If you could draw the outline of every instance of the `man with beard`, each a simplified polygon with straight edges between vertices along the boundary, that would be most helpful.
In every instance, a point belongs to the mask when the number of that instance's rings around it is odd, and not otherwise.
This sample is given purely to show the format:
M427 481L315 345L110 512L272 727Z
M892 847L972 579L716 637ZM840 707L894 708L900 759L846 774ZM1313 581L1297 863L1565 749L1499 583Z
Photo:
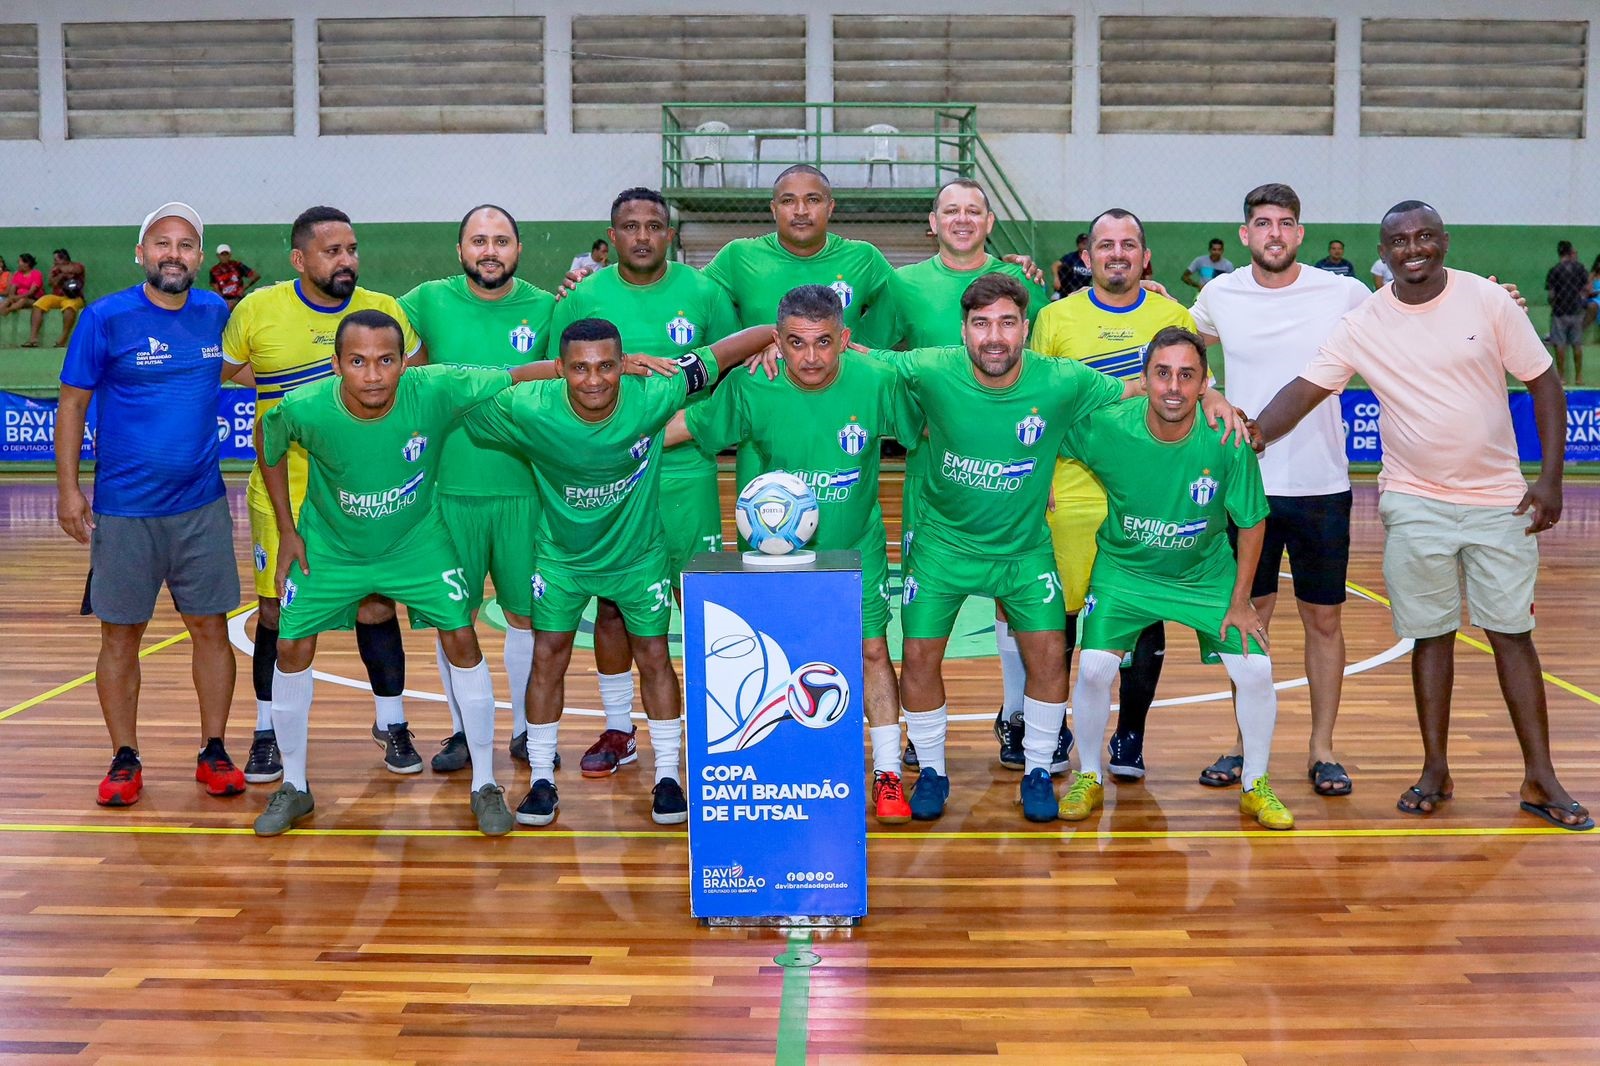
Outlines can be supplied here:
M380 310L397 319L404 332L404 355L415 354L420 343L394 298L358 287L358 244L349 217L338 209L319 205L302 212L292 226L290 262L299 277L249 294L234 310L223 335L224 380L250 366L257 389L256 420L297 388L334 375L332 356L336 330L345 316L359 310ZM271 721L273 669L276 663L280 607L275 580L278 529L258 465L251 473L248 498L259 609L252 666L257 706L256 731L244 777L251 782L275 781L282 775L282 763ZM385 764L393 773L418 773L423 768L407 727L403 702L404 656L400 629L392 601L373 596L362 604L355 628L358 647L377 703L373 738L385 747ZM296 517L305 496L308 466L304 449L292 444L287 461L291 503Z
M491 577L506 623L504 658L513 707L510 751L514 759L526 761L526 690L533 657L530 584L540 517L533 475L526 461L502 449L478 443L457 425L440 440L438 510L460 561L474 616L483 603L485 578ZM457 250L463 274L422 283L398 301L426 348L412 362L500 368L544 358L555 297L515 275L522 250L517 222L504 208L486 203L470 210L460 222ZM470 754L459 701L451 685L452 669L440 640L435 653L454 728L430 762L435 772L451 772L467 767Z
M190 290L203 257L203 226L189 205L170 201L145 217L134 253L146 272L146 282L106 297L86 308L66 354L55 433L59 523L67 534L91 547L91 568L84 609L101 619L101 640L95 684L115 755L96 799L102 806L128 806L138 801L143 783L136 728L140 686L139 645L164 582L193 640L193 670L202 727L195 776L212 796L242 794L246 782L222 746L237 670L227 636L226 614L239 604L239 583L232 548L232 525L219 466L216 414L221 386L221 342L228 309L218 295ZM99 414L93 508L79 487L79 462L89 401L98 392Z

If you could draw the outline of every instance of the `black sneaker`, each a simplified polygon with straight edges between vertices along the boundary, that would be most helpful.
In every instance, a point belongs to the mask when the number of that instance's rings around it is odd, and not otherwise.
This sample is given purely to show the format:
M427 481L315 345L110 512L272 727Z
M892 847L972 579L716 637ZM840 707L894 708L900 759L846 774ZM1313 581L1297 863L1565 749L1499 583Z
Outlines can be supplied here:
M244 772L246 783L263 783L275 781L281 778L283 770L280 751L277 744L274 729L256 730Z
M1070 755L1074 742L1073 733L1065 719L1058 735L1058 742L1052 757L1050 772L1052 776L1063 773L1070 769Z
M514 760L524 763L528 762L527 736L525 732L513 736L509 745L509 753ZM558 771L563 763L559 751L554 754L553 763L553 768Z
M516 811L516 821L520 824L534 826L548 825L555 819L559 804L558 792L551 781L542 779L534 782Z
M996 712L993 729L999 743L998 761L1003 768L1020 771L1025 768L1025 758L1023 748L1023 739L1025 728L1021 712L1015 712L1007 718L1002 710Z
M437 773L451 773L466 768L470 763L470 755L464 732L455 732L441 742L441 750L432 756L430 763L431 769Z
M661 780L654 786L651 818L657 824L669 825L685 823L688 818L686 797L678 781L669 777Z
M1126 781L1138 780L1144 777L1146 773L1142 753L1143 734L1130 731L1115 731L1108 744L1109 759L1108 768L1113 778Z
M914 768L920 767L919 757L913 744L908 740L902 756L902 762L905 767Z
M422 758L414 747L413 735L404 721L384 729L374 724L371 733L373 740L385 748L384 763L388 770L397 774L416 774L422 771Z

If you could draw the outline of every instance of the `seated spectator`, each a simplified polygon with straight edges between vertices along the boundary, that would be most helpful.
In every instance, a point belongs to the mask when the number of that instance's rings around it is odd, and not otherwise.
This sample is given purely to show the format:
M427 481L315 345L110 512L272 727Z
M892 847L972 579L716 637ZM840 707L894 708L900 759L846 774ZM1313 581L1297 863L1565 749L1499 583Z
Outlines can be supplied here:
M1379 256L1370 269L1373 290L1378 290L1394 281L1393 273L1383 256L1383 248L1379 246Z
M1589 295L1585 303L1584 320L1585 329L1593 325L1600 310L1600 256L1597 256L1590 269Z
M1334 240L1329 242L1328 251L1328 256L1316 262L1315 267L1329 272L1352 278L1356 276L1355 268L1344 256L1345 247L1342 241Z
M1076 239L1075 250L1062 256L1054 266L1055 291L1060 298L1092 284L1092 275L1087 256L1088 234L1080 233Z
M9 291L11 284L12 274L6 261L3 257L0 257L0 300L9 295Z
M1219 238L1213 238L1209 243L1207 255L1195 258L1184 272L1181 278L1182 282L1198 289L1216 277L1233 271L1234 265L1224 257L1224 242Z
M234 308L248 290L260 280L260 275L241 260L234 259L229 244L219 244L216 250L219 261L210 269L210 284L214 291L224 299L230 309Z
M44 277L37 268L35 259L31 254L23 253L18 256L19 264L17 270L10 275L9 285L0 302L0 316L31 308L44 287Z
M608 264L610 246L604 238L594 241L590 253L575 257L568 271L574 273L581 271L588 273L597 272Z
M57 248L53 254L54 260L47 283L51 290L49 294L38 297L33 304L30 337L21 347L39 347L39 334L46 312L59 309L62 314L62 333L54 347L66 347L79 311L85 306L85 291L86 273L83 265L72 260L69 252L64 248Z

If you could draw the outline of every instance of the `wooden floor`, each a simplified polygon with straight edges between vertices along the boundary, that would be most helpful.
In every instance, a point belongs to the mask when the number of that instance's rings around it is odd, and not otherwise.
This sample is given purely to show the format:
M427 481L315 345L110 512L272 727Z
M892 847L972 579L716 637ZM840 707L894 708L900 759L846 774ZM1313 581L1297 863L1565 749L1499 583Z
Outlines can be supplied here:
M1226 687L1221 672L1196 666L1186 638L1172 640L1159 696L1182 701L1152 713L1148 783L1110 789L1106 813L1078 828L1028 826L1010 805L1018 776L998 767L985 721L952 726L952 810L941 823L871 833L871 915L860 928L787 941L781 932L705 930L688 918L685 839L648 821L648 776L635 767L599 783L565 770L557 829L488 840L472 833L464 780L388 775L368 737L371 702L361 690L318 685L310 773L320 806L309 830L260 841L247 831L270 786L229 801L206 798L192 780L195 722L186 643L157 644L182 629L167 605L149 628L141 724L146 796L134 809L101 811L92 797L109 755L93 689L96 626L76 616L87 555L57 530L51 484L0 482L0 1061L611 1062L799 1062L954 1061L1266 1063L1600 1062L1600 836L1547 831L1516 808L1519 759L1485 650L1459 643L1453 745L1456 799L1431 820L1404 818L1393 807L1420 760L1404 655L1349 677L1338 738L1357 790L1350 799L1317 799L1303 778L1306 690L1283 691L1274 775L1301 828L1267 835L1236 814L1236 793L1199 788L1194 776L1233 734L1226 702L1193 698ZM1574 793L1600 807L1599 485L1571 485L1564 522L1545 538L1538 639L1548 673L1558 763ZM1381 657L1396 644L1382 603L1354 597L1345 612L1351 662ZM983 657L951 664L953 711L986 716L998 702L998 664ZM1352 582L1382 594L1374 489L1358 487ZM1299 676L1299 627L1285 614L1273 633L1279 681ZM241 657L232 750L243 759L253 710L247 660ZM448 728L441 705L417 700L410 718L429 750ZM437 690L428 643L408 633L412 689ZM327 639L320 669L362 677L349 637ZM594 734L597 718L569 718L560 745L570 768ZM568 704L599 705L587 661L576 664ZM814 969L778 965L809 950L821 957ZM523 789L500 742L501 779Z

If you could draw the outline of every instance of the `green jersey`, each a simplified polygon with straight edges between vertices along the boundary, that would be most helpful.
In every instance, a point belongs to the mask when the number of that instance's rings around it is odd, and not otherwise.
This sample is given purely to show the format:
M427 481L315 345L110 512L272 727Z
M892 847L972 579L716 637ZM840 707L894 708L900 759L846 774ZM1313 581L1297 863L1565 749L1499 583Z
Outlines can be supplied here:
M878 490L880 439L886 436L904 440L921 432L920 417L892 368L851 351L842 352L838 374L828 386L813 390L797 385L784 371L775 380L739 372L727 378L707 403L686 411L687 426L699 447L711 456L731 444L748 443L759 460L759 471L785 470L801 477L813 490L819 502L819 521L811 548L884 552L885 536Z
M309 456L307 495L298 520L302 536L335 553L360 560L408 548L423 528L443 534L433 507L444 436L463 414L510 386L510 374L503 370L425 365L407 370L400 376L393 407L379 419L360 419L347 410L340 392L340 377L328 377L295 390L263 416L261 426L264 456L269 465L281 462L291 443L299 444Z
M607 267L585 278L557 305L550 328L557 339L570 323L585 318L603 318L615 324L621 334L623 351L672 359L730 335L739 329L731 302L722 288L683 263L667 262L664 276L650 285L640 286L625 282L616 266ZM715 471L715 459L707 459L689 442L666 450L662 460L662 477L704 476ZM690 406L703 401L707 394L703 391L690 396Z
M483 300L470 291L465 274L422 283L399 299L400 306L424 343L430 363L490 367L508 367L545 358L551 316L556 300L551 294L521 279L512 279L509 292L497 300ZM503 450L474 444L459 426L445 433L439 470L439 490L445 494L479 496L524 496L533 494L533 476L525 462Z
M1051 359L1024 350L1017 380L1002 390L981 384L963 346L912 349L904 354L877 350L872 355L895 364L929 427L927 470L917 518L917 543L933 542L950 552L989 557L1014 557L1049 548L1050 536L1045 518L1054 460L1067 429L1095 410L1121 399L1124 384L1072 361Z
M779 301L794 287L815 283L831 288L844 305L844 326L859 333L863 316L874 312L883 300L893 269L875 245L829 234L822 249L809 257L798 256L782 247L775 232L756 238L735 239L724 246L704 269L704 274L727 291L736 310L741 329L774 322ZM870 329L889 333L893 318L887 314Z
M623 376L614 411L603 422L586 422L573 410L564 380L525 382L472 412L464 422L475 438L509 447L532 462L543 513L545 540L537 547L540 563L588 573L618 572L656 554L666 557L659 502L663 427L692 393L709 387L718 372L709 347L679 357L685 371L669 377Z
M889 284L887 305L893 312L892 338L876 333L877 340L886 347L906 346L911 348L963 344L961 299L967 287L979 277L991 272L1006 274L1019 280L1028 292L1028 319L1031 324L1047 301L1045 290L1027 279L1021 267L988 255L982 267L967 272L951 269L937 254L924 261L896 268Z
M1228 519L1245 529L1267 518L1269 510L1255 454L1250 448L1221 443L1221 429L1208 429L1198 412L1189 434L1178 442L1157 440L1147 425L1148 398L1135 396L1069 428L1060 454L1081 461L1103 485L1108 502L1107 516L1097 534L1098 561L1167 584L1209 589L1234 577L1235 561L1227 536Z

